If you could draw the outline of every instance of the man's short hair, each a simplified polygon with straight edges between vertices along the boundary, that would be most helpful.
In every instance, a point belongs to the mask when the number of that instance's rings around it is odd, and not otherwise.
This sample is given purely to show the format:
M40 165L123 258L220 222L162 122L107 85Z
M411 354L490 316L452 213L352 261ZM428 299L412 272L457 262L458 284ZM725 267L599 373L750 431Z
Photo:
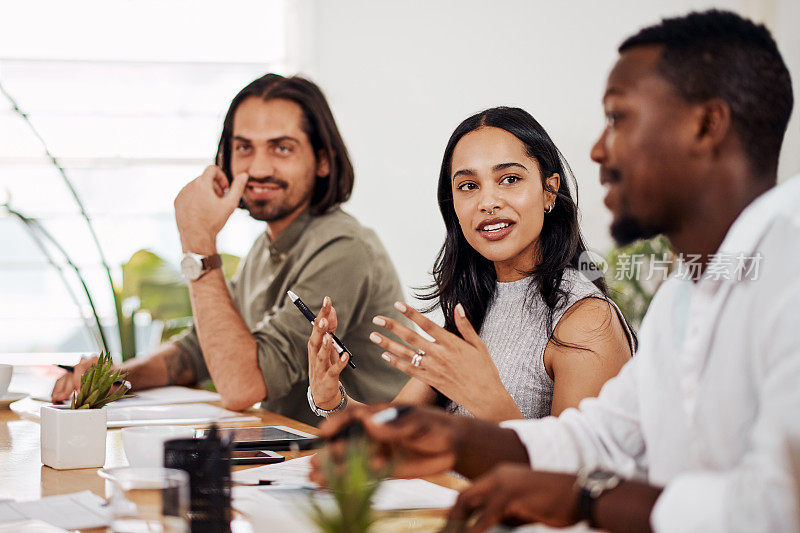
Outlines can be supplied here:
M232 180L231 165L233 122L235 113L241 103L249 97L257 97L264 100L283 99L295 102L302 108L304 120L302 127L309 139L316 158L322 153L329 158L329 176L316 179L309 212L316 215L323 213L331 208L348 200L352 191L354 180L354 171L345 145L324 95L316 84L300 76L285 77L271 72L255 80L240 91L232 101L225 118L217 152L216 161L228 178Z
M619 48L620 53L637 46L650 45L664 46L657 69L678 91L683 98L690 102L701 102L716 98L724 100L730 107L733 127L746 153L754 175L775 177L781 146L793 106L793 97L790 74L770 33L764 26L727 11L712 10L699 13L694 12L682 17L663 19L661 23L644 29L624 41Z

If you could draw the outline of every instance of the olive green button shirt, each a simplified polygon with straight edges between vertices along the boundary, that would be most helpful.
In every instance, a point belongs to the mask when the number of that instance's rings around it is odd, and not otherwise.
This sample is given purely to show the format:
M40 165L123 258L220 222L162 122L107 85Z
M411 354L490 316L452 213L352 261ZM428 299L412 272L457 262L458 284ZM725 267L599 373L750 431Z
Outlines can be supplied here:
M322 420L311 412L307 403L308 369L307 343L312 326L285 294L292 289L315 314L319 312L324 296L330 296L336 309L338 322L337 335L351 351L357 368L346 367L339 378L349 395L362 403L392 400L409 378L381 359L382 350L368 339L370 332L379 329L370 322L377 314L403 319L393 306L393 302L404 299L397 273L386 251L373 231L360 225L354 217L337 208L323 215L313 216L305 210L273 243L265 233L258 238L240 266L229 287L234 302L257 343L257 358L269 395L261 407L315 426ZM191 356L198 381L210 377L194 327L174 341Z

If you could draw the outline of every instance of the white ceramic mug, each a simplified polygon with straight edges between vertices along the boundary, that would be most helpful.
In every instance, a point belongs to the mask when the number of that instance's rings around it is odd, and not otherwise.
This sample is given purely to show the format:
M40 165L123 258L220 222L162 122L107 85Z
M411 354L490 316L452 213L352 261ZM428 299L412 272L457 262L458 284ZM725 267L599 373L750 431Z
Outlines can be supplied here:
M163 467L164 447L163 443L168 440L194 437L195 429L187 426L141 426L139 427L127 427L122 429L122 437L123 447L130 466L141 467Z
M13 366L9 364L0 364L0 397L4 397L8 391L9 384L11 380L13 372Z

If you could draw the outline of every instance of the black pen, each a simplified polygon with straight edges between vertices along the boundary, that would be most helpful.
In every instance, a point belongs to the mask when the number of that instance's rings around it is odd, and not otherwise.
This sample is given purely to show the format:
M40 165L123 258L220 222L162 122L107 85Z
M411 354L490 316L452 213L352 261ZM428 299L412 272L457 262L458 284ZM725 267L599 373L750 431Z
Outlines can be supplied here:
M316 317L296 294L289 290L287 293L293 303L309 321L313 324L315 323ZM333 345L340 357L345 352L349 353L348 364L353 368L357 368L353 361L353 354L344 345L340 339L335 334L331 333L330 334L333 340Z
M129 381L117 380L112 384L118 386L126 386L130 390L132 387ZM61 364L55 365L60 368L65 370L70 373L74 373L74 366Z

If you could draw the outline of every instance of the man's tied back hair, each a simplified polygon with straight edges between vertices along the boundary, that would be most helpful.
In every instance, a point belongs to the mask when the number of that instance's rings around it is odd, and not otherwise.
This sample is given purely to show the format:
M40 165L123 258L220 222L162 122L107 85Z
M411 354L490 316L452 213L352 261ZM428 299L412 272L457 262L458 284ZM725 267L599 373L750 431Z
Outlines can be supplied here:
M780 150L793 105L793 97L790 74L770 33L764 26L727 11L710 10L703 12L694 12L682 17L665 19L659 24L645 28L623 42L619 48L620 53L637 46L650 45L664 46L657 69L678 91L683 98L690 102L701 102L716 98L724 100L730 107L733 127L748 157L754 175L775 178Z
M232 180L231 165L233 122L236 111L243 101L250 97L256 97L266 101L274 99L283 99L295 102L303 109L303 130L308 137L316 158L323 152L329 159L329 176L316 178L309 211L315 215L321 214L349 199L354 184L354 171L345 145L324 94L316 84L300 76L285 77L271 72L255 80L241 90L231 102L224 121L217 152L216 161L228 178Z

